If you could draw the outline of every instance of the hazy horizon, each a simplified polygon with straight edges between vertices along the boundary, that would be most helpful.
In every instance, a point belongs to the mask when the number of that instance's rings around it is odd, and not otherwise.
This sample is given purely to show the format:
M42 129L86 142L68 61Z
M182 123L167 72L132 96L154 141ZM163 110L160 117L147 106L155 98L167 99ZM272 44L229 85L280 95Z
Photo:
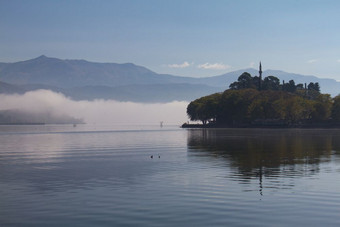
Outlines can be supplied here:
M112 64L110 63L117 64L133 64L139 66L144 67L154 72L159 74L163 74L160 72L151 70L147 66L141 65L139 65L133 62L119 62L121 63L115 62L110 62L102 61L104 62L96 61L91 61L87 59L81 58L76 59L66 58L60 58L53 56L49 56L45 54L40 54L40 55L27 59L23 59L15 61L1 62L0 63L10 64L13 63L22 62L30 60L39 58L43 56L47 58L54 58L62 60L80 61L84 61L92 63L107 64ZM169 74L171 75L180 77L201 78L205 78L219 76L223 75L227 73L245 70L251 69L258 70L259 64L261 62L257 62L243 68L231 69L221 72L216 71L212 71L211 73L212 74L195 77L194 75L183 76L185 75ZM283 70L279 68L267 68L263 67L263 72L268 71L280 71L290 73L294 73L298 74L299 73L293 72L288 72ZM315 76L317 75L307 74L301 74L299 75L308 76ZM329 79L334 79L330 77L317 77L320 78ZM262 65L266 66L265 63L262 62ZM340 81L340 78L339 80L336 81Z
M0 1L0 27L3 32L0 38L0 62L12 62L33 58L42 54L63 59L85 59L89 61L124 63L129 62L147 67L155 72L183 76L198 77L218 75L244 68L257 67L259 61L264 62L264 68L275 69L307 75L314 75L321 78L332 78L340 81L340 57L337 46L340 36L339 27L340 15L338 11L340 2L332 0L319 1L301 0L275 1L263 0L251 1L247 0L239 1L157 1L153 0L143 1L56 1L46 1L40 0L32 1L15 0L11 1Z

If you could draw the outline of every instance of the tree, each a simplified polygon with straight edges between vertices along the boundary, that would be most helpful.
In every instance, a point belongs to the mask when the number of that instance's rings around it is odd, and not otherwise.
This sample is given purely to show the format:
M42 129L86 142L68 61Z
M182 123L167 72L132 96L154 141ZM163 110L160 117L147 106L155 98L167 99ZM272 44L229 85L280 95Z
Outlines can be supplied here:
M254 98L258 93L258 91L254 89L243 89L241 90L227 90L222 94L220 108L220 112L217 119L217 122L222 124L235 125L241 124L246 122L249 120L248 111L248 107L251 103Z
M265 90L279 90L280 86L280 81L277 77L273 76L269 76L265 78L264 78L262 87L264 91Z
M218 111L219 101L221 94L217 93L211 95L199 98L189 104L187 108L187 114L192 121L202 121L203 124L205 124L210 120L216 120L216 118Z
M285 91L294 93L296 90L296 88L294 80L290 80L289 83L286 83L282 85L282 90Z
M268 91L262 91L258 93L256 97L255 96L248 108L248 112L250 116L253 120L258 119L263 119L274 118L275 112L274 114L272 103L273 96L272 95L272 91L266 90Z
M323 121L327 119L331 116L332 108L332 100L329 94L320 94L314 102L314 110L312 113L312 120L317 121Z
M308 90L313 90L317 92L320 92L320 87L318 82L314 83L312 82L308 84Z
M337 122L340 122L340 95L337 96L333 98L332 114L332 116L331 114L333 120Z
M303 98L295 95L296 96L291 96L290 98L286 99L286 115L285 120L292 123L296 123L303 119L304 113L303 102Z
M253 86L252 88L259 90L260 90L259 85L260 87L260 77L259 76L255 76L252 78L252 82Z
M239 76L237 81L230 84L229 88L235 90L245 89L250 88L256 88L256 85L254 83L253 79L254 79L249 73L245 72Z
M237 126L250 124L254 121L263 122L266 124L272 122L285 122L294 124L304 122L321 122L329 119L331 115L334 120L340 121L340 96L333 99L327 94L319 94L320 87L318 83L309 83L308 89L301 84L295 85L294 79L280 85L280 80L274 76L267 76L262 82L262 88L259 92L259 77L253 77L248 73L245 72L238 77L238 80L230 84L230 89L223 92L202 97L191 102L187 108L187 113L190 119L194 121L202 121L203 125L209 122L215 122L220 125Z
M300 83L296 85L296 89L299 90L303 90L304 89L304 85L301 83Z
M239 76L238 80L240 88L241 89L250 88L252 84L252 77L249 73L245 72Z

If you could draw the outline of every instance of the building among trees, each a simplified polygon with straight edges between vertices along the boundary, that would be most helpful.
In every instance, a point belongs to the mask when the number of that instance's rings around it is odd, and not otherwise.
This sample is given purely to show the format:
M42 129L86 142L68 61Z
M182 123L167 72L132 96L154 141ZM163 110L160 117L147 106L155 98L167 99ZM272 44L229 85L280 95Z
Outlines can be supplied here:
M290 126L327 125L333 125L340 122L340 95L332 99L329 94L321 94L319 84L311 82L308 84L295 84L294 80L280 83L280 79L274 76L269 76L262 79L262 65L260 61L259 70L259 76L252 77L249 73L245 72L241 74L235 82L231 83L228 89L221 93L217 93L199 98L191 102L187 108L187 113L191 121L201 121L203 125L223 127L275 126Z

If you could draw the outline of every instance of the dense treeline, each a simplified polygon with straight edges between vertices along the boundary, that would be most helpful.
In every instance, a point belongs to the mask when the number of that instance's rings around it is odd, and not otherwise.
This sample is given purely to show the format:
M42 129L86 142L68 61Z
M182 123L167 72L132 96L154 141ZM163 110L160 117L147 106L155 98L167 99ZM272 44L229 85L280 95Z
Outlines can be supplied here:
M279 79L273 76L266 77L260 84L258 77L252 77L247 73L243 73L238 80L230 85L230 88L222 93L218 93L203 97L191 102L187 108L187 113L191 121L200 121L204 124L208 123L229 126L240 126L253 124L268 125L282 125L323 123L332 121L336 122L340 122L340 95L332 99L329 94L320 94L320 87L318 83L309 83L309 86L300 84L296 85L293 79L287 83L280 84Z
M230 84L229 88L234 90L238 90L242 89L251 88L259 90L272 90L276 91L280 90L294 93L295 92L301 90L306 90L319 93L320 91L320 87L318 83L314 83L312 82L307 85L299 84L296 85L294 80L291 80L287 83L283 82L281 85L278 77L272 76L265 77L262 81L258 76L252 77L249 73L245 72L243 74L238 77L238 80Z

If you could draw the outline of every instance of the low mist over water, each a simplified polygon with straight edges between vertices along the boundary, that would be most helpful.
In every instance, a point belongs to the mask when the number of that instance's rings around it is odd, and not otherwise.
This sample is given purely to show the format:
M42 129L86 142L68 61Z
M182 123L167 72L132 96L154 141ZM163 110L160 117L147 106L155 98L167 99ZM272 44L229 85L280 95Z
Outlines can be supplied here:
M158 124L162 121L166 124L174 124L179 125L188 120L187 119L186 112L187 102L155 103L144 103L120 102L113 100L99 100L89 101L85 100L79 101L75 101L67 97L60 93L53 92L48 90L36 90L20 95L0 95L1 102L0 105L0 110L16 110L30 113L35 115L39 113L48 113L58 117L65 116L81 119L86 123L105 124Z

